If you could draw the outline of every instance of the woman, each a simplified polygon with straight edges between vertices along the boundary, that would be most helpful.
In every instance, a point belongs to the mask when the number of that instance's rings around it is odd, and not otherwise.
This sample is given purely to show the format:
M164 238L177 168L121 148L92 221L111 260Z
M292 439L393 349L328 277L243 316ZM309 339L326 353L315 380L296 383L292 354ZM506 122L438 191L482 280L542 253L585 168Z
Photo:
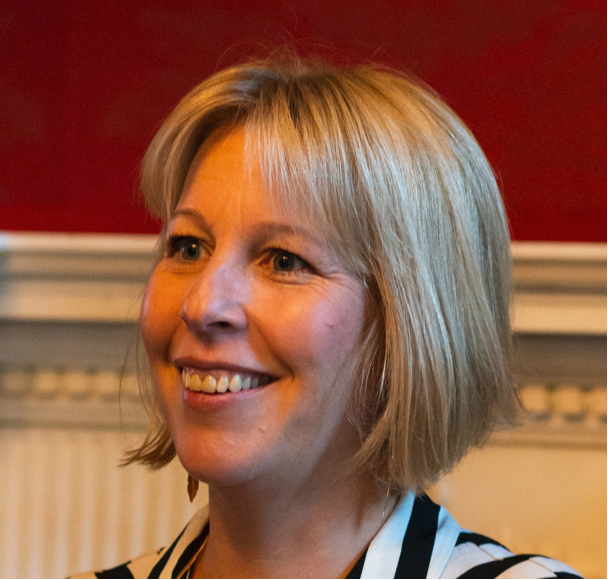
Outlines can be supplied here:
M155 416L148 439L128 459L161 468L177 454L189 474L188 491L194 493L198 480L209 484L209 503L170 546L103 573L100 577L479 577L578 577L569 567L548 558L514 555L492 540L463 530L422 492L457 463L471 446L480 445L493 427L512 421L518 401L509 370L510 334L508 314L510 278L509 236L501 199L493 174L478 145L456 115L427 89L401 76L370 68L335 69L321 64L257 62L218 72L187 95L159 130L144 159L142 186L149 208L163 219L162 248L143 301L140 326L155 382Z

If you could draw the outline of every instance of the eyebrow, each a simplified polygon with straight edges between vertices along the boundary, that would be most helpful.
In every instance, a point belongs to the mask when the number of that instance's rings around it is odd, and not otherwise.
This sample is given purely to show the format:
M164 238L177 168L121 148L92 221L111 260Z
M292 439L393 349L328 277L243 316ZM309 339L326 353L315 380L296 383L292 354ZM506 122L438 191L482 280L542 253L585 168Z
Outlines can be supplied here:
M281 235L294 235L305 239L319 246L324 247L322 238L313 235L307 228L296 225L269 221L271 222L261 222L255 225L255 231L256 237L265 238L270 238ZM211 229L203 214L196 209L177 209L173 215L172 220L181 215L192 218L203 229L209 232Z
M172 216L170 221L172 222L176 217L180 216L184 216L192 218L201 228L206 230L210 230L209 224L205 218L202 213L196 210L186 209L177 209Z

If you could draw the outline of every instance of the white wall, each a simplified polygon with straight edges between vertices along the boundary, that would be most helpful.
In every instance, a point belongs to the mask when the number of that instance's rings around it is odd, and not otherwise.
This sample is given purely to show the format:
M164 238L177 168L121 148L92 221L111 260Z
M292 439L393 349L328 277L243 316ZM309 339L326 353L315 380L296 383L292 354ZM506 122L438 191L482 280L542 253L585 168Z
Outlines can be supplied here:
M116 467L125 448L145 435L147 419L138 402L133 359L125 354L133 344L139 301L150 267L154 239L148 236L121 236L9 234L0 237L0 456L3 460L0 488L0 577L60 577L80 571L114 565L142 552L164 545L183 525L196 507L187 502L185 471L177 463L155 473L138 467ZM538 552L564 560L590 577L606 577L606 246L593 244L516 244L514 324L519 351L518 370L529 413L520 429L495 435L484 450L472 453L430 493L449 508L462 525L492 536L515 551ZM204 488L195 503L205 501ZM120 411L118 392L123 375Z

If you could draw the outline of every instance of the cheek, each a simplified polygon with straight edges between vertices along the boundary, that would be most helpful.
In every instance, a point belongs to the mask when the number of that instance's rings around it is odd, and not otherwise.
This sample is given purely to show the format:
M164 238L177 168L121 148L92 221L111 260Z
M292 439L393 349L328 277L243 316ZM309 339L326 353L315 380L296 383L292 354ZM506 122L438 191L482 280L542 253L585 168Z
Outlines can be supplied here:
M363 298L356 293L345 291L341 296L320 297L316 294L296 300L285 300L280 302L281 308L274 307L269 321L268 330L272 333L275 350L280 356L293 370L323 373L331 371L337 371L349 360L363 329Z
M176 330L180 320L180 313L182 305L182 297L177 284L172 284L160 274L155 272L150 279L143 298L140 319L143 341L151 363L158 362L159 357L164 357L168 345Z
M294 454L304 458L309 453L317 453L327 442L342 423L350 395L352 391L355 350L363 329L363 304L349 292L337 299L333 297L308 301L300 300L290 305L284 303L280 310L275 310L272 339L274 352L289 369L295 381L283 397L289 398L289 418L282 436L285 441L297 442L298 448Z

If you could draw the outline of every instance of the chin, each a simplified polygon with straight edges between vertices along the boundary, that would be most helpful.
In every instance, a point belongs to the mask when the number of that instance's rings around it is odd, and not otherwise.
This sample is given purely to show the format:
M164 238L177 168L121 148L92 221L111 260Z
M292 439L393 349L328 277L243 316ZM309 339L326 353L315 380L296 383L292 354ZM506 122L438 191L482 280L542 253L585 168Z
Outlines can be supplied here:
M191 437L176 438L175 444L178 457L187 472L200 481L214 487L233 486L250 482L261 475L261 459L243 449L234 449L234 445L214 445L210 440Z

